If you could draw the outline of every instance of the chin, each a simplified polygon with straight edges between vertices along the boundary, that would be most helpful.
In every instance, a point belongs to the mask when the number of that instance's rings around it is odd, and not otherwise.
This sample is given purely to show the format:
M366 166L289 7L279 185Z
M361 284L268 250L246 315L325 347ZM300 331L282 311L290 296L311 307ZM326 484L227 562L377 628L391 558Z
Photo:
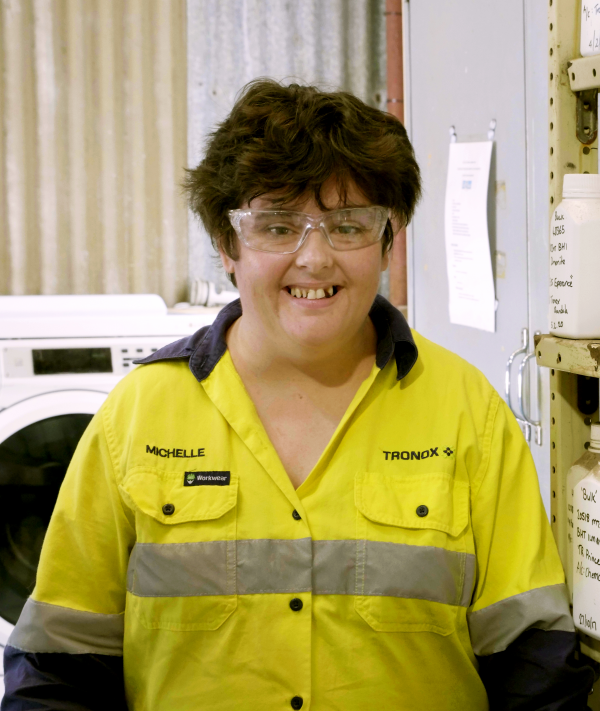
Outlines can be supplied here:
M325 346L335 341L338 335L337 332L331 329L317 328L308 328L300 330L296 328L284 329L290 339L300 347L313 348L317 348Z

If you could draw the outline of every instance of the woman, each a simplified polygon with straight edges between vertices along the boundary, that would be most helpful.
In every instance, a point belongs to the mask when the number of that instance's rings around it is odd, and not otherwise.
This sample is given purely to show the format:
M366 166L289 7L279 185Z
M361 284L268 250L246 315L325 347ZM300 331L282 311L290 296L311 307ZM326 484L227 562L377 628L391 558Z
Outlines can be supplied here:
M584 709L593 674L573 661L576 643L560 563L541 501L532 460L514 418L482 375L462 360L411 331L398 311L377 294L380 272L386 268L394 231L410 219L420 192L419 172L402 124L350 95L263 80L250 84L208 143L206 157L186 181L191 205L203 221L241 298L221 311L213 326L156 352L115 389L84 435L67 474L44 546L36 585L6 651L7 695L2 709L91 709L123 706L123 689L130 709L390 709Z

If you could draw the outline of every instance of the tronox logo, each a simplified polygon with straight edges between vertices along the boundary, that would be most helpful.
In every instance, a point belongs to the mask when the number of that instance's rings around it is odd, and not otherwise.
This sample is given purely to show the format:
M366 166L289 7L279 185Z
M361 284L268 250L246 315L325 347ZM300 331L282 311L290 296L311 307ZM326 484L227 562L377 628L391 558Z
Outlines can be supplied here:
M401 460L407 461L410 460L422 460L434 457L451 458L455 456L455 449L448 446L439 452L440 448L439 446L437 447L430 447L423 450L383 451L386 461Z

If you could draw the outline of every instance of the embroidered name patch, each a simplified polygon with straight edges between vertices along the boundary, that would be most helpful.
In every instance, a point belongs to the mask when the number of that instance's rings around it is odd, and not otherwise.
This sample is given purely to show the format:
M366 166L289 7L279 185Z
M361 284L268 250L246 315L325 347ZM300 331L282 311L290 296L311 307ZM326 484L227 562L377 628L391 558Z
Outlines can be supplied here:
M196 471L194 472L185 472L184 479L184 486L230 486L230 471Z

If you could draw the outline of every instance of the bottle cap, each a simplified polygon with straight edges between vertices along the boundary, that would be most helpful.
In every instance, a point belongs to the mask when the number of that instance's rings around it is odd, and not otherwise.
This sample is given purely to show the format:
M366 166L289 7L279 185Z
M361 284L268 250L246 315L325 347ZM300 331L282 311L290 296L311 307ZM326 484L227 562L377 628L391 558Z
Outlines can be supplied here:
M589 450L600 452L600 422L596 422L591 424L591 438Z
M563 181L563 198L600 198L600 174L565 174Z

